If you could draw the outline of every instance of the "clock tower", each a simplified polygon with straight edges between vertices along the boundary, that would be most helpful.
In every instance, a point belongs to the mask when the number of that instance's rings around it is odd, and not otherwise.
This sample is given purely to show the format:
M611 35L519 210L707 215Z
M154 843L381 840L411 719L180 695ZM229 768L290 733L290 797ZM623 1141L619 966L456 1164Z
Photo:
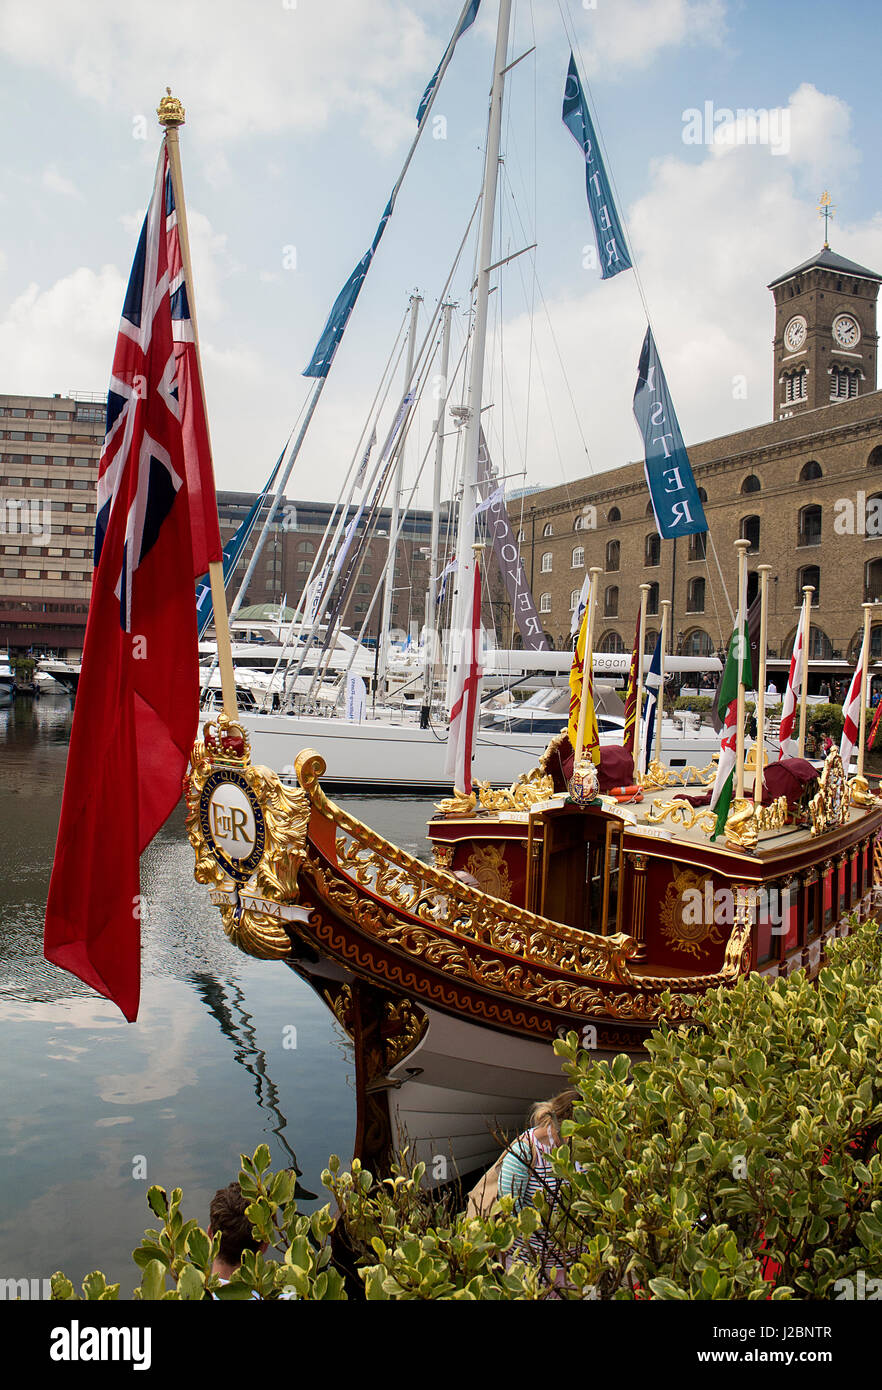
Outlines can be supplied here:
M776 421L876 390L877 360L876 303L882 276L833 252L826 243L818 254L769 284L775 303L773 410Z

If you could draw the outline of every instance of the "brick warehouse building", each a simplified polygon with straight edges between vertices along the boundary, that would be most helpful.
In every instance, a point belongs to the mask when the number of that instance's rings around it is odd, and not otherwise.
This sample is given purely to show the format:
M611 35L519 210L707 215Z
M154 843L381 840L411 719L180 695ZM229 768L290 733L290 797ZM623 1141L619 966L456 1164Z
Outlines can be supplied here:
M716 560L734 605L737 588L737 560L733 543L739 536L749 538L749 598L756 594L758 563L770 563L768 640L770 655L790 657L804 584L815 585L810 655L813 659L852 658L860 639L862 601L882 598L882 392L876 390L876 302L882 277L825 248L816 257L775 280L774 422L689 446L689 455L705 507L712 545L702 536L662 542L656 532L642 461L531 495L524 502L521 551L545 628L558 647L568 644L572 611L587 567L603 568L594 642L605 652L631 649L642 582L650 583L646 645L655 644L662 599L672 599L670 651L706 655L727 644L732 624ZM873 626L873 656L882 656L882 613Z

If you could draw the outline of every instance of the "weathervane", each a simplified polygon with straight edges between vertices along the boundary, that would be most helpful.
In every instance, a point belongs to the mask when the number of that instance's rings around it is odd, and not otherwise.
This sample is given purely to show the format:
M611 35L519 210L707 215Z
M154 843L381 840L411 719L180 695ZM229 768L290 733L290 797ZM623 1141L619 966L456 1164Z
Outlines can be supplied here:
M828 225L829 219L835 215L835 205L832 204L829 192L824 191L821 196L820 203L818 207L818 215L824 217L825 227L825 235L824 248L829 250L828 231Z

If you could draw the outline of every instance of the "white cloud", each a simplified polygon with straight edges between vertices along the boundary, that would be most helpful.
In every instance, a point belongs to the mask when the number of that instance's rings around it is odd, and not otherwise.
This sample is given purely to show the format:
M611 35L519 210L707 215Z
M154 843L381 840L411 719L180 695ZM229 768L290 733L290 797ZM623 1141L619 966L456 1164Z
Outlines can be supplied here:
M50 192L82 199L82 193L71 180L59 172L55 164L50 164L42 173L40 181L42 187Z
M108 378L125 287L124 281L115 267L105 266L98 272L82 266L44 290L34 282L15 298L0 320L0 375L6 392L49 393L71 389L90 390L103 389Z
M726 35L726 0L617 0L613 5L607 0L594 0L594 5L574 5L576 38L581 51L576 54L580 66L589 74L603 73L606 78L646 67L667 48L691 45L719 46ZM548 27L558 25L557 6L548 6L546 21Z

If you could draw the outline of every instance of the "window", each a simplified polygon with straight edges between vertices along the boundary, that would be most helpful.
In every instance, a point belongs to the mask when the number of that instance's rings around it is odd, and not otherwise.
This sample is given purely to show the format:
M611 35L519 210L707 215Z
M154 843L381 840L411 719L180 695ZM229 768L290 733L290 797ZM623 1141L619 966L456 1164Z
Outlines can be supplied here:
M743 480L740 491L743 494L758 492L761 490L761 484L759 479L755 474L751 474Z
M834 366L831 370L831 375L830 397L831 401L851 399L857 396L859 392L859 372L854 368Z
M826 633L818 627L811 625L810 629L809 648L808 655L810 660L831 660L833 651L832 643Z
M8 435L8 439L15 441L24 441L27 436L23 431L11 431Z
M811 460L802 467L799 477L799 481L808 481L820 478L822 477L822 471L820 466L816 461Z
M651 499L647 504L645 511L645 516L654 516L654 510L653 505Z
M598 643L597 648L599 652L610 654L622 654L625 650L624 642L620 635L614 631L609 631L603 635Z
M78 479L80 478L71 480L71 487L75 489L82 489L80 490L88 489L94 485L87 479Z
M702 577L690 579L687 586L687 599L686 606L687 612L696 613L704 612L705 604L705 581Z
M296 566L296 572L299 574L308 574L310 570L311 566L310 562L307 560L298 560Z
M62 579L62 571L51 570L53 571L46 571L45 576L46 580L59 581Z
M547 538L553 536L553 526L550 522L545 524L542 531L543 538Z
M604 616L609 617L614 617L618 616L619 590L617 586L610 586L606 588L604 598Z
M607 520L609 524L614 524L621 521L621 514L619 508L614 506L610 510L607 516Z
M522 529L518 531L517 540L518 544L524 543L526 539L525 531Z
M4 485L12 487L21 487L25 485L22 477L7 477L4 481Z
M740 525L740 535L742 539L747 539L750 543L750 549L748 553L755 553L759 550L760 540L760 518L756 515L743 518Z
M571 567L574 568L584 568L584 548L580 546L573 549Z
M867 467L882 467L882 446L876 446L870 453L867 460Z
M644 635L644 654L654 654L656 644L659 635L655 629L651 628L647 628Z
M314 553L314 543L307 541L299 541L297 548L298 552L303 552L311 554Z
M799 513L799 519L798 546L812 546L821 544L822 520L822 510L820 505L812 504L801 509Z
M569 610L571 613L576 611L579 602L580 590L576 589L571 592L570 599Z
M785 374L783 379L784 389L784 399L786 403L803 401L807 399L807 373L805 368L800 368L792 372Z
M656 582L651 584L647 596L647 605L646 609L647 615L656 616L659 611L659 584Z
M647 567L657 567L660 563L660 538L657 533L653 532L646 535L645 539L644 554L644 565Z
M812 605L818 605L820 601L820 569L816 566L807 566L800 569L797 574L797 589L796 606L801 605L804 597L803 592L804 586L811 586L814 590L812 597Z
M687 656L700 657L707 657L713 655L714 651L712 640L706 632L700 629L695 629L686 635L683 646L683 654Z
M540 598L539 611L542 613L550 613L551 609L551 594L547 592L541 595Z
M541 559L541 573L548 573L552 571L552 563L553 557L552 552L543 552Z
M865 578L864 585L865 589L864 602L876 602L882 599L882 559L875 559L867 562L865 566Z
M698 489L698 494L700 499L702 503L706 503L708 499L706 490L702 485Z
M582 514L578 514L574 519L573 530L576 531L583 529L584 523L584 517Z
M701 561L706 559L707 539L707 533L692 533L689 538L688 555L688 561Z
M32 432L30 437L32 441L43 442L47 441L48 437L45 432Z
M620 567L620 542L617 540L612 540L607 543L606 550L606 562L605 567L607 572L617 572Z

